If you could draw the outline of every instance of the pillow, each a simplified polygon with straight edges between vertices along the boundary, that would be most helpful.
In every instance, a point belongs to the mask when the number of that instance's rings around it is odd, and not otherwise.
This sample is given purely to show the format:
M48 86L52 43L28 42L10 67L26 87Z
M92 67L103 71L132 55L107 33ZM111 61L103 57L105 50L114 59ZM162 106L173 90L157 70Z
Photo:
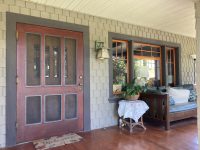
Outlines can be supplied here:
M194 85L192 84L184 84L183 87L184 89L193 90L194 90Z
M170 95L169 100L169 104L171 105L175 105L175 101L174 100Z
M169 97L172 97L175 102L175 104L187 103L189 98L190 92L189 90L183 89L179 89L169 88Z
M195 90L190 90L189 100L187 101L192 102L196 101L197 97L197 94Z

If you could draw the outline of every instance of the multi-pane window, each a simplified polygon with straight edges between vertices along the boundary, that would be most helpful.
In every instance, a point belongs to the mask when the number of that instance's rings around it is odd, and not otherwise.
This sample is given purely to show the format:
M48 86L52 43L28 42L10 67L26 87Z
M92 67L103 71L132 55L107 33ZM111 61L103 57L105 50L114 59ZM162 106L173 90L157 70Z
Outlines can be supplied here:
M114 94L116 94L120 92L121 85L127 83L129 77L128 76L128 58L127 60L128 52L128 45L127 41L113 40L112 45L112 52L113 70L113 90Z
M133 43L133 47L134 47L133 51L134 57L134 73L135 77L140 78L145 78L145 79L149 85L150 86L160 86L162 82L161 73L161 47L156 45L147 44L139 43Z
M126 83L130 82L133 78L143 78L147 81L147 85L150 86L174 86L178 84L179 84L179 82L176 78L179 68L176 68L176 65L179 60L176 60L175 56L178 55L176 48L151 44L142 43L130 41L117 40L113 40L112 43L112 52L113 74L113 93L114 95L119 94L121 94L121 86ZM128 43L131 44L132 42L132 51L128 49ZM166 59L166 62L162 62L165 61Z
M139 43L135 43L134 41L133 45L134 49L134 55L137 56L152 57L153 57L157 58L161 56L161 47L156 45L147 44Z
M176 72L175 68L176 70L175 65L175 48L166 47L166 57L167 73L167 84L170 86L174 86L176 83Z

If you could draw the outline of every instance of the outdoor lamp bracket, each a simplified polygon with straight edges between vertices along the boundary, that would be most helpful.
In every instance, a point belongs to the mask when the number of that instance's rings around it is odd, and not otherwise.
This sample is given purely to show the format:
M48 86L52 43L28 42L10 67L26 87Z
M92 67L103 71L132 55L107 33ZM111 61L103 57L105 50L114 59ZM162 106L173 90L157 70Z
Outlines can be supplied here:
M196 59L196 54L191 54L193 55L190 55L195 62Z
M96 55L97 59L109 59L109 49L104 48L104 42L96 41L95 42L95 50L97 53L97 57Z

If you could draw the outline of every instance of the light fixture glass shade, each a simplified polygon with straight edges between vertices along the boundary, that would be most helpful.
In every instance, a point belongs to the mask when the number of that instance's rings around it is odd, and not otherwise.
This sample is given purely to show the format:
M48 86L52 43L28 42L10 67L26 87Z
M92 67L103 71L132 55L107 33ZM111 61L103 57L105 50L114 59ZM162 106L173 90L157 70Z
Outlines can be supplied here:
M192 59L196 59L196 54L189 55L192 57Z
M103 48L99 48L101 49L98 49L97 54L97 59L109 59L109 53L108 49Z

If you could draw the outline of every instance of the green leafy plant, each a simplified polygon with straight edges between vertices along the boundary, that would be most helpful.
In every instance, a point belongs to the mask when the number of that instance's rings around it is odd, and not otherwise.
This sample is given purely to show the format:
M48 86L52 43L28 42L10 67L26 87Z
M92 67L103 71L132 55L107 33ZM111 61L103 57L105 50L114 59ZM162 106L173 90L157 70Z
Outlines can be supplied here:
M138 80L137 78L134 78L131 82L124 85L122 89L123 93L124 93L123 95L124 97L128 96L132 96L137 95L143 92L146 92L147 88L146 85L146 81L143 79L142 78Z
M124 60L118 59L114 58L116 59L113 59L113 83L116 84L121 84L125 83L126 77L126 64Z

